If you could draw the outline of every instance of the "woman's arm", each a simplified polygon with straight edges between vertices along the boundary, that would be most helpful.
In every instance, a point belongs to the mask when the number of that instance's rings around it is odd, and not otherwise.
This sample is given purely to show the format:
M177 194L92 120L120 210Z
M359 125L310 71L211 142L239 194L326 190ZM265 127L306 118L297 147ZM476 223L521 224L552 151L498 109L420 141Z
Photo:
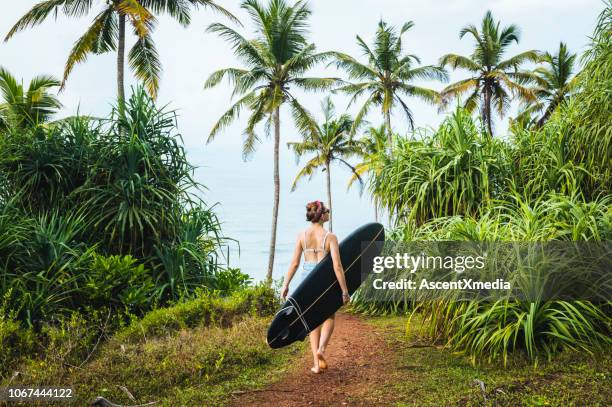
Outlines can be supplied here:
M339 283L340 287L342 291L343 303L346 304L350 298L348 292L343 266L341 262L337 237L333 234L330 234L328 238L329 246L329 251L330 249L332 259L334 272Z
M302 234L300 233L297 237L292 259L287 272L281 291L281 297L284 301L288 293L289 284L296 271L299 266L302 253L302 249L301 238Z

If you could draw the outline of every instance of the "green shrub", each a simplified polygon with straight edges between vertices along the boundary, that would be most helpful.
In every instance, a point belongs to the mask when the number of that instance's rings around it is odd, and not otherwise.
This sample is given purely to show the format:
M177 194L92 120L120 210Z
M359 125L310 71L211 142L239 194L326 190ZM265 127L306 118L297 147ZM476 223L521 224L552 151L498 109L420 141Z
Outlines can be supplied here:
M506 188L511 169L508 160L509 148L507 144L491 137L481 130L469 113L459 108L446 119L435 132L420 139L407 139L398 138L393 150L393 160L387 162L375 177L371 185L372 191L379 203L388 210L397 224L413 221L420 225L433 218L455 215L475 216Z
M530 278L538 270L537 263L511 271L512 286L533 301L520 301L513 297L503 298L496 302L484 300L472 301L457 301L454 292L449 292L445 297L425 298L422 293L418 298L415 291L406 291L403 300L395 297L388 301L380 294L372 301L371 285L365 283L353 298L351 308L358 312L380 314L412 312L422 314L428 336L439 340L454 350L466 354L475 362L481 359L495 360L502 357L505 363L510 352L524 353L527 358L535 363L544 358L550 359L554 354L564 349L577 350L593 353L612 344L610 337L612 326L610 302L604 299L598 303L594 301L559 301L536 297L532 293L548 292L552 289L558 290L555 299L565 295L572 299L572 292L593 284L591 277L572 269L570 273L556 275L554 281L547 283L547 291L532 282L540 280ZM389 234L389 241L478 241L489 242L612 241L612 197L607 196L586 203L578 194L567 196L557 193L543 195L531 201L515 193L506 200L498 201L478 217L455 216L433 219L420 226L412 222L397 228ZM399 275L390 279L398 279L407 276ZM396 293L388 292L389 298Z
M51 364L60 364L78 365L85 360L101 335L109 334L112 330L109 324L112 322L109 314L103 315L104 310L91 308L84 312L73 312L67 316L56 317L44 323L39 334L40 347L43 351L45 361Z
M15 313L8 310L8 302L12 293L9 289L1 299L0 306L0 376L3 376L17 365L21 359L29 358L35 353L37 342L36 336L32 330L23 328L19 322L15 320Z
M398 157L375 175L373 193L389 211L397 226L389 235L391 239L402 241L448 240L536 242L555 241L612 241L612 128L609 124L612 59L612 9L608 3L599 20L590 48L583 57L584 68L576 80L577 86L568 103L562 104L543 128L534 130L514 126L508 143L496 142L479 137L472 120L459 111L444 121L433 135L422 140L399 140L393 151ZM564 349L593 353L611 345L611 302L606 298L595 301L560 301L527 294L542 293L533 267L520 267L511 274L516 286L531 301L519 301L515 297L492 301L459 301L451 291L444 298L428 299L409 292L402 301L369 303L366 283L354 297L352 308L362 312L421 312L430 337L441 341L453 349L471 356L473 363L482 358L495 359L502 356L505 363L509 352L519 352L535 363L543 357L547 358ZM577 286L593 284L586 272L556 275L561 290L556 298L571 294Z
M0 140L0 296L14 286L9 305L17 319L37 329L52 318L67 317L86 306L111 307L140 315L156 306L193 297L198 286L221 290L227 294L246 285L246 276L236 270L227 270L219 251L225 239L221 234L220 223L212 209L198 197L197 192L202 186L191 178L194 168L188 161L177 130L175 113L157 106L140 86L126 102L123 115L115 108L107 120L78 116L30 129L9 129Z
M214 288L222 292L230 293L241 289L247 287L251 283L252 279L248 274L242 273L239 268L228 268L219 271L215 273L215 277Z
M122 256L113 255L108 257L94 253L88 273L84 274L84 288L83 292L90 304L95 306L125 307L131 312L137 312L148 309L154 289L154 285L149 270L145 269L144 264L137 264L137 260L130 255Z
M542 356L549 361L556 352L566 349L591 353L605 349L612 344L611 331L612 321L600 307L588 301L541 301L533 302L501 300L496 302L478 301L462 302L444 302L436 305L438 309L431 313L431 318L441 318L435 333L442 333L448 346L470 356L474 363L480 358L486 357L490 362L501 356L505 365L510 352L519 350L524 351L528 359L536 363Z
M32 356L36 350L37 339L35 334L31 329L23 328L18 321L12 321L0 316L0 376L3 376L17 365L21 359L24 359Z

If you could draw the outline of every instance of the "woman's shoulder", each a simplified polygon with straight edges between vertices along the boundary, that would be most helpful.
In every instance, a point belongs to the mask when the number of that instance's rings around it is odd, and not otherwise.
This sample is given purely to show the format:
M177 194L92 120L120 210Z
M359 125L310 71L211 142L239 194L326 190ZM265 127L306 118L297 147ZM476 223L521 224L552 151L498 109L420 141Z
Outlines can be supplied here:
M327 231L325 236L326 240L326 242L337 242L337 237L333 232Z

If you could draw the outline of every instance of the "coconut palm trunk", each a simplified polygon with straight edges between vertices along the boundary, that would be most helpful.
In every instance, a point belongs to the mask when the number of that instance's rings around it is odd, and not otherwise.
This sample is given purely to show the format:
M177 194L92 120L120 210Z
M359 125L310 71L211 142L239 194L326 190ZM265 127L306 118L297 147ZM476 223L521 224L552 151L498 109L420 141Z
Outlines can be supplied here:
M119 107L122 111L125 99L124 82L124 72L125 50L125 29L126 17L124 13L119 12L118 35L117 58L117 95Z
M329 216L330 214L329 221L329 226L330 232L333 232L333 226L332 219L333 215L332 206L331 180L331 176L330 171L331 167L328 159L325 164L326 168L326 177L327 189L328 207L330 211Z
M483 120L486 123L488 131L490 137L493 137L491 118L491 86L487 84L485 85L484 102L484 115Z
M274 182L274 199L272 219L272 226L270 244L268 270L266 279L269 285L271 283L274 263L277 227L279 206L280 190L279 161L280 126L280 108L276 107L273 112L274 132L274 168L273 172Z
M385 121L387 129L388 145L390 150L391 150L392 144L392 137L391 122L390 111L387 110L385 113Z

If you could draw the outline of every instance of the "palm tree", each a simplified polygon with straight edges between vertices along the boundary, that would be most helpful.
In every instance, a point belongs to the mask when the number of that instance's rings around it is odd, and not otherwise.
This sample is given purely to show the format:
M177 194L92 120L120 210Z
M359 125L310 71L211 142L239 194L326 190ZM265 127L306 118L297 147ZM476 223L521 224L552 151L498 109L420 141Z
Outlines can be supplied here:
M537 76L537 85L534 90L537 99L534 103L525 105L521 113L527 115L542 114L535 124L538 127L542 127L557 107L567 99L573 90L574 84L572 77L574 70L576 55L569 52L566 45L562 41L555 56L547 52L542 57L542 61L546 66L536 68L534 72Z
M425 66L414 66L421 63L417 56L403 53L402 35L415 25L410 21L404 24L398 34L395 28L380 20L375 37L373 47L368 46L360 36L356 37L359 46L369 61L363 64L350 56L339 52L335 53L337 67L345 70L354 82L336 90L352 96L349 106L366 93L367 98L355 118L355 126L359 125L373 105L380 106L387 128L389 147L391 146L391 112L395 106L400 105L406 115L411 128L414 129L414 117L408 105L404 100L403 96L414 96L433 104L440 102L440 96L437 91L411 84L411 81L422 79L435 79L444 81L448 79L446 71L439 67L429 65Z
M234 16L212 0L107 0L104 7L95 17L90 27L75 43L66 62L62 83L62 89L75 64L85 61L90 54L100 54L117 50L117 93L120 106L125 99L124 82L125 42L126 38L126 20L131 25L137 40L128 55L128 61L137 78L144 83L150 95L155 98L158 90L161 71L161 65L151 34L156 21L153 13L167 13L185 26L190 23L190 8L202 5L213 9L235 20ZM59 11L69 17L82 17L91 11L93 4L92 0L43 0L31 8L12 28L5 37L5 42L21 30L40 24L49 16L56 16Z
M339 83L337 78L313 78L301 76L310 68L329 57L329 53L316 53L314 44L308 43L306 37L309 17L312 12L304 1L298 1L292 6L285 0L271 0L266 7L256 0L245 0L241 5L249 14L256 28L256 38L248 40L235 30L223 24L216 23L209 26L208 31L218 34L232 44L235 55L243 61L247 68L226 68L212 73L205 84L205 88L214 87L226 76L234 86L233 94L241 97L221 117L210 132L207 142L211 142L220 130L238 118L242 109L246 107L251 113L244 132L246 137L243 146L243 155L245 159L253 152L259 139L254 130L256 125L262 121L267 120L266 130L272 124L274 128L274 200L267 281L271 283L275 248L280 189L279 163L280 123L280 107L286 103L290 106L293 117L304 122L312 122L312 118L290 91L290 87L313 91L328 89Z
M60 82L56 79L50 76L45 75L37 76L31 80L27 89L13 76L5 69L0 66L0 91L2 98L2 103L0 103L0 133L10 128L15 129L19 129L30 128L49 121L53 114L57 112L62 106L57 97L53 95L49 92L52 88L60 86Z
M536 80L534 72L524 71L519 71L520 66L526 62L538 62L540 57L538 51L534 50L525 51L509 58L503 59L505 53L512 42L519 43L520 33L517 25L511 25L500 29L500 23L494 21L491 11L487 11L483 19L480 32L474 25L465 26L460 32L459 38L463 38L467 33L474 37L475 43L474 51L470 57L453 54L446 54L440 60L440 66L450 65L453 69L460 68L465 69L471 72L472 76L452 84L445 88L442 92L444 99L459 97L466 92L471 92L464 102L464 106L469 112L473 112L480 103L482 120L487 127L489 133L492 137L492 104L496 109L498 114L503 117L509 107L511 98L508 91L523 101L531 101L535 100L534 92L524 85Z
M330 98L326 97L321 104L324 117L324 122L320 125L308 122L298 122L298 127L304 135L303 141L286 143L295 152L298 163L301 156L310 153L315 154L298 173L293 183L291 191L295 190L300 179L307 176L311 179L316 170L320 168L326 173L327 194L330 213L330 231L333 231L332 216L333 218L331 184L331 164L336 161L348 167L361 183L361 178L354 167L345 160L360 153L360 146L350 135L354 121L347 113L335 118L335 108Z

